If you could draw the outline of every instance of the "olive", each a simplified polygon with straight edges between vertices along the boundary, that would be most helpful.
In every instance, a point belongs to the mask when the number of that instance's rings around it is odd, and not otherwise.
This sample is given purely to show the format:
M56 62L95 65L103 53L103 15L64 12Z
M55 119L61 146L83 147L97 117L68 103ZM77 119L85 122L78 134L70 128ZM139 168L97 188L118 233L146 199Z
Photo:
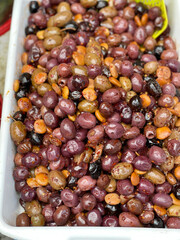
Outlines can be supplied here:
M45 219L43 215L41 214L36 214L38 215L33 215L31 218L31 222L32 226L44 226L45 224Z
M140 16L144 14L146 11L147 13L147 7L142 3L138 3L136 6L135 10L135 14L137 15L141 15Z
M179 201L180 199L180 186L178 184L176 187L175 186L173 191L175 196Z
M137 95L136 95L132 97L129 102L129 105L133 112L134 111L139 111L140 110L142 106L140 97Z
M161 55L165 48L163 47L165 46L157 45L154 49L154 54L159 61Z
M35 145L41 145L42 144L43 136L42 134L39 134L33 131L32 131L28 133L28 137L29 137L31 142Z
M38 30L36 26L37 25L32 24L34 25L27 26L25 29L25 32L26 36L30 34L36 34L36 33Z
M20 121L15 121L11 123L10 129L10 133L13 141L17 144L18 144L25 139L26 135L26 129L24 124Z
M17 101L21 98L26 97L27 93L27 90L29 89L24 88L20 88L18 92L15 93L15 97Z
M31 74L27 73L23 73L19 78L20 84L20 86L24 87L29 88L29 87L31 83Z
M67 186L70 188L72 188L76 186L78 180L79 179L73 176L69 176L67 180Z
M106 48L102 46L101 48L101 52L104 58L106 57L108 52Z
M68 22L65 26L64 28L66 29L66 32L73 33L77 32L78 28L78 26L76 22L72 20L73 21Z
M72 91L74 92L70 92L69 97L71 100L76 101L81 99L82 97L82 93L79 91Z
M30 226L30 219L26 213L22 213L18 215L16 219L16 226L18 226L22 227L23 225L23 227L28 226Z
M79 75L74 75L73 78L72 85L78 90L82 90L88 86L89 82L88 78L87 76Z
M25 114L23 112L19 111L15 112L15 114L13 116L13 118L14 120L23 122L25 118Z
M98 159L96 162L90 163L89 167L89 171L90 175L93 179L97 179L101 174L101 163Z
M96 9L100 10L101 9L107 6L108 5L108 1L105 1L102 0L98 1L96 5Z
M152 147L153 146L157 146L162 148L162 141L155 138L151 139L147 139L147 143L146 144L148 148Z
M31 13L36 13L38 11L39 7L39 5L37 1L31 1L29 7L30 14Z
M133 66L139 66L143 68L145 63L146 62L144 62L140 60L136 60L133 62Z
M149 80L146 85L146 89L149 94L156 98L160 97L161 93L162 95L162 90L158 82L154 80Z
M118 215L120 212L119 205L112 205L106 204L105 207L105 209L108 215L110 214L111 215Z
M106 77L110 77L111 75L110 70L105 66L103 66L102 69L102 74L106 76Z
M151 225L152 228L164 228L165 226L163 221L160 217L156 216L153 220L150 225Z
M150 75L145 75L143 78L143 80L147 82L151 80L154 81L154 76Z

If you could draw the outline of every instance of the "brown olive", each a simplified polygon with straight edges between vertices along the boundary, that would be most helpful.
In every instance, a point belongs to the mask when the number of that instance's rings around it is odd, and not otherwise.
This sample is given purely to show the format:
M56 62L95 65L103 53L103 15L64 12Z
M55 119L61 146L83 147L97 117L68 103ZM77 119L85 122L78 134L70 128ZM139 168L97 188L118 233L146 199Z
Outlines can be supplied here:
M126 162L122 162L117 164L113 167L113 168L111 172L112 175L115 179L120 180L125 179L129 177L133 171L133 167L132 164Z
M86 8L90 8L93 7L97 4L97 0L80 0L81 5Z
M172 115L170 111L169 110L165 108L162 108L158 110L157 111L153 120L154 121L154 125L157 127L162 127L166 125L169 125Z
M132 213L136 215L140 215L142 213L143 209L143 205L139 199L133 198L131 199L127 202L127 204L128 210Z
M18 215L16 219L16 226L21 227L31 226L30 225L30 219L26 213L22 213Z
M20 121L15 121L11 123L10 129L10 133L13 141L17 144L18 144L25 139L26 135L26 129L24 124Z
M52 187L53 188L56 190L64 189L64 188L66 185L66 180L63 174L62 173L62 172L55 170L51 171L50 171L48 175L49 181L49 183Z

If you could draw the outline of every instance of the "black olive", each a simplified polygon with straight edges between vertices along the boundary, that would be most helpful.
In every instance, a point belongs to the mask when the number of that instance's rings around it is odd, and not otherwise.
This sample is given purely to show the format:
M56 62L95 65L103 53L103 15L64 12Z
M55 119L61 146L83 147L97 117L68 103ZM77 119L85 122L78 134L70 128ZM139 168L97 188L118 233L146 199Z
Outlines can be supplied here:
M154 54L159 61L161 55L164 50L164 46L158 45L154 48Z
M128 46L124 43L120 43L119 46L120 47L124 49L128 48L126 47Z
M56 10L52 8L46 8L46 13L50 16L52 16L56 14Z
M36 25L32 24L34 25L27 26L25 29L25 32L26 36L30 34L36 34L37 30L37 29Z
M70 188L72 188L76 186L78 178L75 177L70 175L67 180L67 186Z
M73 77L72 84L78 91L82 90L88 86L89 82L88 77L83 75L74 75Z
M179 99L180 95L180 90L176 88L176 95Z
M19 79L20 83L20 86L24 87L29 88L31 83L31 74L27 73L22 73L24 74L20 75Z
M105 66L103 66L102 69L102 75L106 75L104 76L109 77L111 76L110 70Z
M89 164L89 171L90 175L93 179L97 179L101 174L101 163L98 159L97 161Z
M147 92L155 98L157 99L162 94L162 90L158 82L154 80L149 80L146 85L146 88Z
M79 100L82 98L82 93L79 91L72 91L74 92L70 92L69 97L70 99L74 101Z
M104 58L107 56L107 49L105 47L101 47L101 52Z
M22 121L23 122L25 118L25 114L23 112L19 111L18 111L14 113L13 118L14 119L17 121Z
M153 112L146 112L145 115L145 120L148 122L152 122L154 114L153 116Z
M29 137L32 144L37 145L41 145L42 144L43 136L42 134L34 133L36 132L32 131L28 133L28 137Z
M140 97L137 95L136 95L132 97L129 102L129 107L130 105L131 110L135 111L139 111L142 107L142 105Z
M144 67L145 62L140 60L136 60L133 62L133 66L137 66Z
M157 146L162 148L162 141L155 138L151 139L147 139L147 143L146 144L148 148L152 147L153 146Z
M144 75L143 80L147 82L150 80L154 81L155 80L154 76L150 75Z
M38 11L39 7L39 5L37 1L31 1L29 7L30 12L32 13L36 13Z
M152 50L153 51L149 50L147 50L143 53L146 54L154 55L154 51Z
M108 5L108 1L100 1L102 0L98 1L96 5L96 9L100 10L101 9L107 6Z
M120 209L119 205L112 205L106 204L105 206L106 214L109 215L119 215L120 211Z
M21 98L24 97L28 96L27 95L27 93L28 89L24 88L20 88L18 92L15 93L15 97L17 101Z
M77 32L78 28L78 24L74 21L73 20L69 22L65 25L66 32L73 33Z
M156 216L153 220L151 224L150 224L152 228L165 228L164 222L163 221L160 217Z
M80 22L78 27L78 31L82 31L89 32L91 28L89 22L81 21L83 22Z
M147 9L146 5L145 5L142 3L138 3L136 6L135 11L135 15L137 15L142 16L146 11L147 13Z
M175 186L173 190L175 196L179 201L180 199L180 185L176 185L178 186Z

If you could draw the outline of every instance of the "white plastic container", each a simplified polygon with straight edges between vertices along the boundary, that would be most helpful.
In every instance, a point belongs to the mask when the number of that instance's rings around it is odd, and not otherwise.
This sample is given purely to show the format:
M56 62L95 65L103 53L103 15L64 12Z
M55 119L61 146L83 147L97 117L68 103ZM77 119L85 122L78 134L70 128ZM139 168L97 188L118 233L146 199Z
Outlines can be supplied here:
M155 240L160 239L171 239L175 240L180 239L180 231L171 229L131 228L124 228L86 227L15 227L15 221L18 213L23 212L19 205L19 197L14 188L14 181L12 175L14 165L13 160L15 152L15 148L10 136L10 132L9 130L11 121L9 118L10 114L13 114L16 104L14 97L13 86L13 81L20 75L21 63L20 56L23 51L24 29L27 24L27 20L29 12L28 7L29 0L15 0L14 4L12 21L10 38L5 88L1 131L0 154L0 232L12 238L19 239L26 239L30 240L39 239L50 239L73 240L114 240L153 239ZM171 34L176 41L180 54L180 0L165 0L168 7L169 22L171 27Z

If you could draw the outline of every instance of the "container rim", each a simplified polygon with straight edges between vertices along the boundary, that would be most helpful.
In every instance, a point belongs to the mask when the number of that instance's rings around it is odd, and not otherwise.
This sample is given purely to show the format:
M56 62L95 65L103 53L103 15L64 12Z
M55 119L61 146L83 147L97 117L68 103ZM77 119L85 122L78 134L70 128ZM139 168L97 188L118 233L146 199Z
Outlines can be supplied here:
M156 240L161 237L164 240L171 238L175 240L180 238L177 234L178 234L177 230L173 229L163 229L141 228L129 228L119 227L111 229L107 227L53 227L18 227L7 224L4 218L3 213L3 195L6 186L5 181L4 168L5 170L6 162L3 156L6 156L6 151L8 151L8 142L4 140L6 134L9 129L9 124L7 120L7 116L9 115L9 108L8 106L11 98L9 92L13 87L8 85L8 79L13 79L13 75L14 73L13 68L16 66L12 66L12 61L16 62L16 53L17 37L16 37L18 30L18 25L12 23L17 23L20 19L20 15L17 15L18 10L23 3L23 0L15 0L14 2L10 35L9 47L8 54L8 59L6 71L5 85L3 107L2 112L2 116L0 142L0 205L0 232L12 238L21 239L32 240L41 238L45 239L49 239L51 238L56 239L60 238L64 240L107 240L111 239L118 240L133 240L138 238L138 240L146 238L152 240L153 236ZM10 68L13 71L9 71Z

